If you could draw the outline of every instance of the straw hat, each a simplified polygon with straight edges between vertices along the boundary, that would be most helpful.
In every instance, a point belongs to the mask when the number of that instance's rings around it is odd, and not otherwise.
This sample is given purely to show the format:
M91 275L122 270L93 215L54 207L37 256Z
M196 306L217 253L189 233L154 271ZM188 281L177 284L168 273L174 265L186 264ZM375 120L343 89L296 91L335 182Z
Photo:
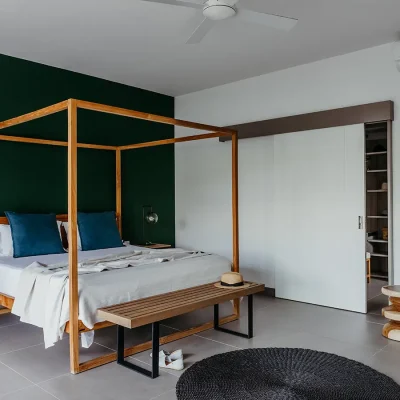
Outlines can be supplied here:
M250 286L250 284L244 282L243 277L240 273L232 272L227 272L222 275L221 278L220 282L215 284L215 287L220 288L227 289L231 289L246 288Z

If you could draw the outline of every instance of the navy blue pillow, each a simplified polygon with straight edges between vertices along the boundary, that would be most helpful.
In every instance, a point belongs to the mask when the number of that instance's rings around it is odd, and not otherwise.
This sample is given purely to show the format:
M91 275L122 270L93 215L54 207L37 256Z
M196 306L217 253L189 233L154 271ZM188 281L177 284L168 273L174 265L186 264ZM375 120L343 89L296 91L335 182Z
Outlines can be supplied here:
M64 251L59 233L55 214L23 214L12 212L5 212L10 225L13 242L14 258L51 254L55 254L64 253Z
M81 238L82 250L94 250L108 248L124 247L121 239L116 222L115 212L84 213L78 211L78 225L80 237Z

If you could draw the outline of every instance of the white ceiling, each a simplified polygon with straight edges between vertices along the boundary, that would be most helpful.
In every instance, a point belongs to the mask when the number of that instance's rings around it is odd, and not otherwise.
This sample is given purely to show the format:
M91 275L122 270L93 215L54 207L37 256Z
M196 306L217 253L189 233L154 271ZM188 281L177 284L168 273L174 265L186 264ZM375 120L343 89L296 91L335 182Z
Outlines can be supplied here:
M175 96L350 52L394 41L400 28L400 0L240 0L240 6L255 10L298 18L300 23L290 32L283 32L256 25L239 22L234 19L223 21L198 45L184 45L185 41L202 19L201 10L132 0L0 0L0 53L6 54Z

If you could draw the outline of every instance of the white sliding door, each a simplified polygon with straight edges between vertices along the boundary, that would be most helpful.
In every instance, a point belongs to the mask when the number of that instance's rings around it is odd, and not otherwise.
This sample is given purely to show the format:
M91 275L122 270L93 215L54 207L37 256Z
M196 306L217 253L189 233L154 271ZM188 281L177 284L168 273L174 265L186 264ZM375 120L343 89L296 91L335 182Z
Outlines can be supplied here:
M352 126L300 132L275 136L274 149L274 213L276 269L276 297L366 313L365 233L364 154L364 125ZM363 226L359 229L359 216L362 216Z

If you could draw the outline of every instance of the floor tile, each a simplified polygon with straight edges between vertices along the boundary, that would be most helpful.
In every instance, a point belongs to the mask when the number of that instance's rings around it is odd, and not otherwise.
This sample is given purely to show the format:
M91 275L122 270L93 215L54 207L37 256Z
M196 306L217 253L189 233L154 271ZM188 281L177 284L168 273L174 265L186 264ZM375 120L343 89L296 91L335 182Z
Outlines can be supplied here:
M0 315L0 328L1 328L12 325L19 324L20 322L20 318L14 314L8 313L9 314L4 314Z
M202 338L198 336L191 336L162 346L159 348L171 352L178 349L183 349L184 359L185 370L196 362L214 355L235 350L237 350L237 348L213 341ZM151 361L150 355L151 351L147 351L132 357L149 365L150 365ZM177 376L179 376L185 371L180 371L168 370L168 372Z
M69 345L68 336L51 348L45 349L43 345L34 346L26 349L5 354L0 356L0 361L33 382L36 383L63 375L70 372L69 363ZM112 351L100 345L94 344L88 349L80 348L80 361L82 362L104 355L111 353Z
M152 399L150 400L177 400L176 394L176 390L174 389Z
M388 344L383 350L390 352L399 352L398 355L400 357L400 342L392 340L388 340ZM399 369L400 367L400 358L399 359Z
M175 388L177 380L177 378L171 375L164 375L154 380L116 364L115 362L107 365L94 369L78 375L67 375L47 381L38 385L61 400L109 400L113 399L148 400Z
M43 331L42 329L29 324L21 323L22 324L13 325L5 327L0 329L0 354L2 354L42 343L43 343Z
M10 369L4 365L0 363L0 396L4 395L10 392L16 391L27 387L32 385L32 382L30 382L26 379Z
M151 325L141 327L130 330L131 329L125 329L125 347L129 347L144 343L152 340ZM117 347L117 326L106 328L95 332L94 342L114 350L116 351ZM176 332L175 329L170 328L160 325L160 337Z
M254 347L261 343L268 346L275 338L287 333L306 332L333 339L341 342L370 347L376 351L383 348L388 344L388 340L381 336L381 332L383 320L377 316L369 316L369 321L378 323L369 323L366 315L296 302L277 299L268 299L264 308L259 309L254 312L254 333L255 337L251 340L240 338L227 334L210 330L198 335L227 344L242 348ZM242 316L239 322L236 321L226 325L227 328L247 332L247 316Z
M196 311L183 315L172 318L167 319L161 322L165 326L166 326L181 330L187 329L213 321L213 307L209 307ZM220 317L228 316L232 314L232 304L229 302L220 305Z
M330 352L362 362L400 381L400 343L382 338L381 331L385 319L378 314L361 314L263 296L255 296L254 311L254 338L250 340L211 330L160 347L170 351L180 348L184 351L186 368L198 361L216 354L251 347L298 347ZM68 374L68 338L46 351L43 347L43 334L41 329L21 323L11 315L0 316L0 398L10 399L47 400L55 397L32 385L31 380L60 400L91 399L101 400L120 399L147 400L153 399L166 400L176 400L175 387L181 372L161 369L159 378L153 380L113 363L75 376ZM161 326L161 334L164 335L211 321L213 317L213 309L209 308L188 315L167 320ZM88 350L81 350L81 361L106 353L116 348L116 327L95 332L95 344ZM126 347L151 340L151 329L147 327L126 331ZM247 333L247 303L245 298L241 304L241 318L224 327ZM150 350L131 356L132 362L141 364L150 369L151 360L149 356ZM231 303L221 306L221 315L229 315L232 311ZM2 362L10 366L15 372L5 366Z
M271 299L269 305L259 310L255 314L255 324L258 324L262 328L277 324L286 326L299 331L307 328L315 322L324 320L331 317L332 309L317 306L309 304L279 299ZM338 310L333 310L338 312Z
M388 282L386 281L381 280L372 278L370 282L370 283L367 284L367 299L369 300L381 294L382 294L382 287L388 285Z
M382 294L379 295L374 297L367 302L368 313L371 314L376 314L381 315L382 308L388 306L389 302L388 301L388 297Z
M227 345L232 346L238 349L242 349L252 347L252 339L243 338L226 333L211 329L200 333L199 332L198 336L206 339L211 340ZM221 326L224 328L233 330L238 332L247 333L247 326L243 316L239 321L235 321L228 324Z
M124 359L127 361L137 366L139 366L149 371L151 371L152 367L151 366L151 359L148 360L147 357L142 357L147 361L143 361L136 358L133 357L135 356L131 356ZM175 377L179 377L181 375L169 369L159 367L159 376L166 376L171 375Z
M366 314L365 317L366 317L366 321L382 325L386 324L388 320L380 314L381 315L375 314Z
M300 332L301 333L288 334L284 334L276 338L269 347L277 347L300 348L308 349L335 354L364 363L371 359L376 354L376 350L370 347L362 346L357 346L350 343L342 342L329 338L322 337L308 333ZM258 341L259 347L264 347L262 341Z
M273 306L273 304L279 301L281 301L280 300L270 296L268 296L264 294L257 294L253 296L253 310L256 311L264 308ZM245 297L241 299L240 308L240 315L245 316L243 315L247 315L248 311L248 297Z
M368 346L377 349L381 349L388 344L388 340L381 335L382 325L367 322L366 315L330 309L325 309L323 313L317 312L315 316L309 316L305 318L306 324L302 323L300 330L325 337L331 338L339 341L352 343L356 345Z
M400 384L400 360L398 352L391 352L383 350L376 354L368 365L382 373L390 377Z
M199 333L198 336L243 349L257 346L255 342L262 339L266 346L270 343L277 337L281 336L284 331L290 330L284 319L280 318L274 318L270 313L268 317L263 309L261 310L255 311L253 316L254 320L254 337L250 339L240 337L224 332L217 331L213 329ZM247 316L242 316L239 320L223 325L224 328L247 334L248 332L248 321Z
M210 307L180 316L168 319L162 322L163 324L181 330L189 328L212 321L214 316L213 307ZM289 307L293 307L294 304L300 304L293 302L270 297L262 294L260 295L255 295L253 307L254 312L261 310L267 310L277 314L276 308ZM220 304L220 317L231 316L233 311L231 302ZM248 311L247 304L247 298L241 299L240 316L246 316Z
M1 400L55 400L55 397L36 386L32 386L15 392L13 392L2 397L0 397Z

